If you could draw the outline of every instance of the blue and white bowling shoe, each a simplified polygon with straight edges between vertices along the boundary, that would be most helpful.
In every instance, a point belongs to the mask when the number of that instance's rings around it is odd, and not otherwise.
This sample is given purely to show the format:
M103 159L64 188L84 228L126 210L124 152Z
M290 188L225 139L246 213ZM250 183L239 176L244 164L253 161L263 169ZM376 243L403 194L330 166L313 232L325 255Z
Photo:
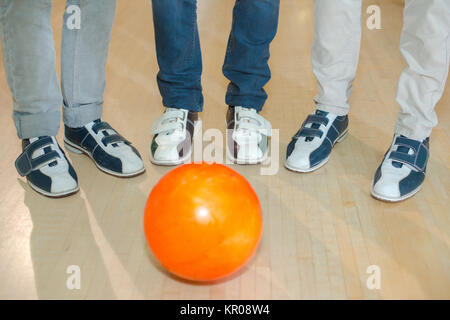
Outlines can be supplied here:
M413 196L420 190L425 178L427 163L429 156L429 137L423 141L413 140L400 135L396 134L388 151L387 151L381 164L376 171L372 186L371 193L375 198L386 201L393 202L401 201Z
M25 176L30 187L39 193L49 197L61 197L76 193L79 189L77 176L75 171L58 144L55 137L45 136L22 140L22 153L15 162L16 169L21 176Z
M334 114L320 110L316 110L315 114L309 115L291 141L288 145L285 164L286 168L298 172L310 172L318 169L328 162L330 155L335 143L340 142L348 135L348 116L338 116Z
M108 123L98 119L82 127L76 128L71 128L65 125L65 131L64 142L67 149L75 153L88 155L94 162L99 169L104 172L119 177L131 177L136 176L144 172L145 168L139 153L131 144L131 143L119 134Z

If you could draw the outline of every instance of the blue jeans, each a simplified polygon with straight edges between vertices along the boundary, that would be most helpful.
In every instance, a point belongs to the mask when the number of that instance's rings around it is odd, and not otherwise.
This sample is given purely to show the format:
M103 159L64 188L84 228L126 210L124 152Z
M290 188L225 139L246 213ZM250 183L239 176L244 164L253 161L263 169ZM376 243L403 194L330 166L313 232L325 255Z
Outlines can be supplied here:
M157 79L164 106L187 109L193 111L202 111L203 105L203 99L201 81L202 63L197 21L197 0L153 0L153 10L157 56L160 69ZM224 75L230 80L226 96L227 105L248 107L261 110L267 98L267 94L263 88L270 79L271 75L268 64L270 43L275 36L278 24L279 0L236 0L233 12L233 20L231 33L229 38L223 70Z
M65 124L71 127L79 127L101 117L103 105L103 95L105 87L105 67L116 4L116 0L67 0L63 24L61 56L61 89L58 83L56 67L56 59L51 22L52 0L0 0L0 34L3 50L3 60L9 86L13 96L13 116L19 138L23 139L45 135L55 136L59 129L61 114L61 104L63 104L63 116ZM74 28L71 24L76 8L80 10L81 24Z

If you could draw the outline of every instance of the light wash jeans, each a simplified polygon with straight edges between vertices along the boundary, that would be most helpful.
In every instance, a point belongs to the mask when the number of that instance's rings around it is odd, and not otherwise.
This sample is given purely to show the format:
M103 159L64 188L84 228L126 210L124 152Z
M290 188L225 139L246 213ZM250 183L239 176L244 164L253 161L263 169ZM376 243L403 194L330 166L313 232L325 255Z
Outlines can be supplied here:
M51 22L52 0L0 0L0 34L3 50L3 60L8 82L13 98L13 115L18 135L22 139L39 136L55 136L59 129L62 102L64 123L71 127L79 127L101 117L103 106L103 95L105 87L105 67L112 27L115 15L116 0L67 0L63 23L61 61L61 90L59 86L55 61L55 52ZM67 22L73 18L76 11L66 10L71 6L78 6L81 19L80 28L69 28Z
M202 84L201 86L202 61L197 23L197 0L152 0L157 57L160 69L157 79L164 106L187 109L193 111L202 111L203 105ZM223 67L223 73L230 81L226 96L226 104L234 106L242 106L261 110L267 98L267 94L263 87L270 80L271 74L268 62L270 54L270 44L277 32L279 9L280 0L236 0L233 12L233 20Z
M400 106L400 110L394 133L401 134L411 139L422 140L429 136L432 130L437 124L437 118L434 108L443 93L449 69L450 51L450 0L405 0L404 21L400 44L400 48L408 66L403 72L398 83L397 102ZM315 12L315 26L312 59L313 70L318 82L319 91L315 99L316 105L318 109L341 115L347 114L349 110L349 100L356 73L359 55L361 35L361 0L315 0L314 4Z

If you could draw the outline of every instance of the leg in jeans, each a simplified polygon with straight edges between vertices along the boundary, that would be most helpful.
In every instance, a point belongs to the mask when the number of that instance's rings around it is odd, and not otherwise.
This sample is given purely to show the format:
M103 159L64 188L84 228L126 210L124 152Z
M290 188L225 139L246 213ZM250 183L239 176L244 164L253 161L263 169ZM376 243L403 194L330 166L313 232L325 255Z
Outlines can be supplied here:
M64 100L63 118L66 125L73 128L83 126L101 117L103 108L103 96L105 88L105 68L112 28L115 16L116 0L67 0L66 5L66 12L64 16L62 43L61 72L61 84ZM78 6L81 21L79 29L66 22L77 12L71 10L71 6Z
M157 76L157 81L162 98L163 104L166 108L164 114L155 121L152 130L153 136L150 151L150 158L153 163L159 165L178 165L189 159L191 155L194 132L198 130L201 122L197 114L203 110L203 99L201 82L202 66L202 61L197 21L197 0L152 0L153 16L157 57L160 70Z
M152 0L155 36L158 63L160 68L157 78L158 84L163 101L165 107L179 108L197 112L202 111L203 105L203 100L201 82L202 64L200 46L197 23L197 0Z
M224 75L230 80L226 97L226 103L231 106L239 106L261 110L267 98L267 94L263 88L270 79L271 75L268 63L270 54L269 50L271 42L275 36L277 31L279 10L279 0L237 0L233 12L233 17L232 28L229 39L223 70Z
M236 163L243 164L256 164L264 162L268 155L268 138L271 134L271 123L257 113L262 109L267 97L264 87L271 77L268 61L270 56L270 45L277 32L280 0L237 0L233 10L233 19L222 73L230 80L225 100L229 106L226 118L227 124L227 154L229 159Z
M62 100L57 77L55 62L55 53L50 18L51 18L52 0L46 0L37 1L31 0L0 0L0 35L2 40L3 54L3 60L8 82L13 98L13 116L19 138L24 139L40 136L55 136L59 130L60 108Z
M314 38L312 50L312 61L313 71L316 77L318 84L318 93L315 98L315 101L317 109L335 114L339 116L343 116L347 114L349 110L349 100L352 89L353 82L355 78L359 56L361 36L361 0L314 0Z
M408 65L401 75L398 86L397 101L401 108L395 129L395 133L400 134L412 139L421 141L430 136L433 127L437 126L437 118L434 108L442 96L444 90L449 69L450 51L450 3L446 0L407 0L405 4L404 23L400 45L402 53Z

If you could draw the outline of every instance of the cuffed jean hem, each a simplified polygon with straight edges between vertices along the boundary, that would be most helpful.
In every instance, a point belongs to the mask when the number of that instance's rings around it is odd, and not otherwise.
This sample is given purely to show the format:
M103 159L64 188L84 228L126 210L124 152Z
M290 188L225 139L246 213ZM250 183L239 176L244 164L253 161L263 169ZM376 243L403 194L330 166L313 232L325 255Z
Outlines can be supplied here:
M186 101L179 101L175 102L169 101L163 101L163 106L167 108L174 108L188 110L194 112L202 112L203 110L203 103L199 104L193 104L189 103Z
M227 96L226 99L226 104L230 106L240 106L242 107L255 109L258 113L259 112L261 111L264 105L265 101L261 103L261 99L255 99L251 97L235 96Z
M342 107L326 105L316 102L316 109L334 114L338 116L344 116L348 114L349 112L349 106Z
M203 110L203 106L199 105L200 106L191 106L184 104L180 103L178 104L164 104L164 107L167 108L175 108L179 109L188 110L194 112L202 112Z
M395 134L399 134L405 136L406 138L415 140L422 141L429 137L431 135L432 129L427 127L421 126L411 129L401 125L398 120L396 124L394 130Z
M19 139L27 139L35 137L46 136L56 136L59 130L60 124L61 114L59 110L58 111L41 113L33 114L25 114L14 113L14 116L13 116L16 128Z
M77 106L71 107L63 106L63 120L65 125L72 128L78 128L84 126L89 123L102 117L103 111L103 104L98 103L94 104L88 104Z

